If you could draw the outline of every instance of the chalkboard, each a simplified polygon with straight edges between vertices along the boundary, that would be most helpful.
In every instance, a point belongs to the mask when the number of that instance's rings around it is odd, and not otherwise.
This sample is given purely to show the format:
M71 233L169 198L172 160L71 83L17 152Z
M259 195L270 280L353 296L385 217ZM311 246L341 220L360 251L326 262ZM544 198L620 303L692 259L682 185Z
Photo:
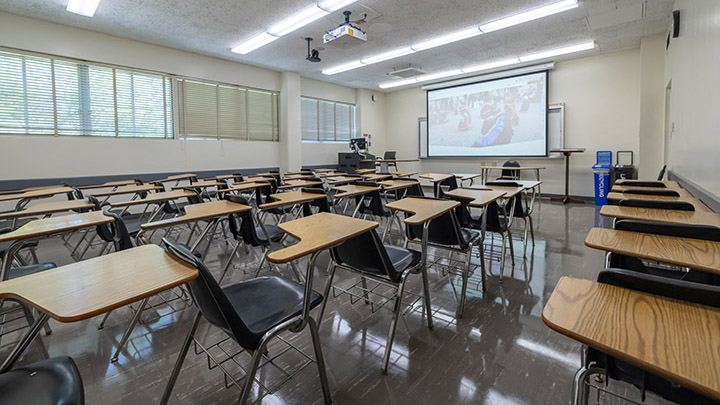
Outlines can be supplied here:
M564 103L548 104L548 150L559 148L564 148ZM418 135L419 143L418 158L427 158L427 117L420 117L418 120ZM563 154L551 153L547 156L550 158L560 158Z

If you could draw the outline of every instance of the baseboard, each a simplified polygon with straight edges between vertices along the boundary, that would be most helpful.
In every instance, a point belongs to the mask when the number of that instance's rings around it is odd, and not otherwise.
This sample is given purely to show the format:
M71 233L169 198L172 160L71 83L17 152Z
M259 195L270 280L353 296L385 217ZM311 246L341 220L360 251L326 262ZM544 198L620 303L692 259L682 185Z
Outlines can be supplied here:
M0 180L0 190L14 190L32 187L38 187L65 184L72 186L77 186L99 184L107 182L131 179L139 179L145 182L155 181L166 177L190 172L198 175L198 178L205 178L229 173L252 174L274 170L278 170L278 167L269 167L265 168L230 169L216 170L172 172L142 173L111 175L72 177L43 178L39 179L26 179Z
M720 198L701 186L689 179L673 171L668 171L667 179L670 180L678 181L683 188L688 190L693 196L701 201L713 211L716 212L720 212Z

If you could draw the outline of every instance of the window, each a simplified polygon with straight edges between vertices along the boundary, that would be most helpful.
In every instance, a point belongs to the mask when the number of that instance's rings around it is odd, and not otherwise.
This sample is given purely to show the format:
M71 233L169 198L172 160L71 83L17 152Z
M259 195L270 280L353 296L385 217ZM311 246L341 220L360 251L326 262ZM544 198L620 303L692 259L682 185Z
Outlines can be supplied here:
M172 106L172 81L169 75L141 72L69 60L0 51L0 134L26 134L49 135L173 138Z
M349 141L355 132L355 106L348 104L303 97L301 100L302 130L302 141L332 142L333 141Z
M179 135L189 138L224 139L268 141L275 141L279 140L278 109L278 93L223 84L185 79L177 79L178 83L179 105Z

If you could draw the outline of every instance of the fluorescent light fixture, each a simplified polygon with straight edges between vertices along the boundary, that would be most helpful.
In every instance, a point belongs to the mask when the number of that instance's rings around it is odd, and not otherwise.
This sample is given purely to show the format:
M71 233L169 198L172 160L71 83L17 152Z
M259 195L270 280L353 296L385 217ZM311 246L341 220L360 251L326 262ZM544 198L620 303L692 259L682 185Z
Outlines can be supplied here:
M407 79L390 82L380 84L379 87L383 89L391 88L396 87L408 85L418 83L418 80L415 78L409 78L411 79Z
M312 5L290 16L271 26L266 32L277 37L283 36L311 23L328 14L329 12L320 8L316 5Z
M342 8L353 3L358 0L325 0L318 3L318 7L319 7L329 12L332 12Z
M454 69L456 70L451 70L432 74L428 74L416 77L418 82L422 82L434 80L447 77L458 75L462 74L464 72L460 69Z
M246 54L254 50L270 43L279 38L271 35L266 32L264 32L253 37L239 45L231 49L232 52L240 54Z
M69 0L67 6L67 11L77 14L89 17L93 17L99 5L100 0Z
M322 70L322 73L326 75L331 75L354 69L365 65L362 62L358 61L351 62L328 69Z
M511 16L507 17L488 23L480 25L479 28L483 33L487 33L516 25L541 18L554 14L578 7L577 0L564 0L554 3Z
M520 56L519 59L521 62L525 62L548 58L556 56L592 49L596 46L594 40L589 42L583 43L547 51L526 55Z
M450 43L483 34L475 25L474 27L455 32L428 40L419 43L411 46L414 51L420 51L432 48Z
M404 47L387 52L374 56L360 60L364 64L372 64L395 58L410 54L416 52L412 48L408 47Z
M463 73L470 73L474 72L487 70L519 63L519 59L517 57L503 60L484 64L476 65L464 68L461 69Z
M592 41L584 43L578 44L556 49L502 60L483 64L475 65L463 68L419 76L408 79L394 81L379 84L380 89L385 89L409 85L454 76L488 70L546 58L592 49L595 47L595 42Z

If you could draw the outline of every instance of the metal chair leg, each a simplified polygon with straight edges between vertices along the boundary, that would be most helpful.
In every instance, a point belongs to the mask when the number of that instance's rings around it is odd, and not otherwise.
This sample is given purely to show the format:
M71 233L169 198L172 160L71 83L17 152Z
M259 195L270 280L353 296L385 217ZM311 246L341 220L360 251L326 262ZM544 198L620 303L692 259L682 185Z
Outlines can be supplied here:
M432 315L431 302L429 286L427 271L427 267L423 266L422 272L423 286L423 290L428 327L431 331L434 327L433 324Z
M500 266L499 282L501 283L503 282L503 278L505 259L507 246L506 239L506 235L503 233L501 233L502 241L501 255Z
M310 329L312 341L316 359L316 362L323 392L323 395L325 404L331 404L332 402L327 376L318 330L319 327L312 318L308 318L308 324Z
M244 405L247 401L249 394L253 384L255 375L256 373L261 359L266 350L267 341L263 339L258 347L253 354L251 362L246 374L245 379L246 379L238 402L239 405Z
M390 326L387 339L386 344L385 350L383 358L383 362L381 366L381 373L386 375L389 363L392 346L394 339L397 323L400 315L400 311L404 289L405 283L405 278L403 278L400 283L395 301L393 312L393 317Z
M98 327L98 330L102 330L103 329L106 322L112 312L112 310L107 312L106 312L101 322Z
M264 248L263 255L259 263L254 276L256 278L258 277L262 267L269 253L269 250L266 248Z
M131 322L128 326L123 335L114 354L111 359L111 362L117 362L118 360L119 354L126 344L134 328L141 316L142 312L146 305L149 300L149 297L142 300L140 305Z
M228 270L241 243L241 242L238 241L233 248L230 254L224 267L220 278L217 283L219 283L222 281L226 274Z
M459 308L457 317L462 319L466 296L467 286L468 282L470 265L472 256L472 246L471 244L466 253L465 266L462 273L462 279L461 296Z
M605 370L599 367L581 367L575 375L573 383L572 402L573 405L587 405L589 401L589 394L590 392L588 384L586 384L588 377L594 374L603 373Z
M324 291L324 299L321 305L320 314L319 312L317 324L318 328L320 327L323 317L326 305L329 299L330 291L337 266L331 261L330 266L328 277Z
M514 254L514 247L513 245L512 236L510 228L507 229L508 237L508 242L510 249L511 263L513 267L515 265Z
M527 218L523 217L524 226L523 235L523 258L527 257L526 253L527 249L527 242L528 234L529 222Z
M182 347L179 353L175 364L165 389L163 396L160 401L160 405L167 405L173 390L175 383L180 372L186 356L192 342L194 334L201 318L201 314L198 310L191 327L189 330Z
M532 243L533 246L535 246L534 227L532 216L528 216L530 231Z
M363 291L363 295L365 304L368 305L370 304L368 291L367 280L366 278L361 276L361 284Z

